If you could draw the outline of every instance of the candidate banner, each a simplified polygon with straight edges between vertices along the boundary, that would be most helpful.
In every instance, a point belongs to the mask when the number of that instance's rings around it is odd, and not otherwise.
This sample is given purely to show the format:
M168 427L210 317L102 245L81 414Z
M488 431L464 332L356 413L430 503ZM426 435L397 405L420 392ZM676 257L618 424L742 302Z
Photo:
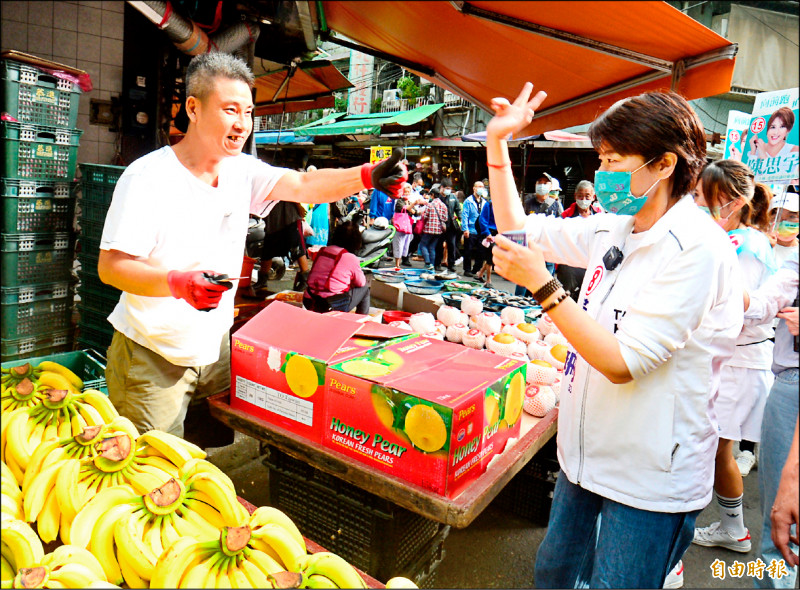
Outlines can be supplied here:
M798 177L798 163L800 156L798 144L798 88L789 89L756 94L754 106L744 144L744 152L742 160L752 169L758 182L770 184L787 184L795 182Z
M746 137L751 115L749 113L733 110L728 112L728 120L727 125L723 159L729 159L741 161L743 151L742 140Z

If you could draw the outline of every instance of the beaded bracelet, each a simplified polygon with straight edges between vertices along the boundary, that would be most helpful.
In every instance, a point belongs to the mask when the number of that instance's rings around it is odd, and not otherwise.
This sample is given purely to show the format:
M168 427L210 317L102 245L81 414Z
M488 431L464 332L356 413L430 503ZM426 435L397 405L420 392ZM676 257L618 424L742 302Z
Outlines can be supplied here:
M557 279L553 277L550 281L541 286L537 291L533 293L533 296L536 301L540 303L556 292L562 287L561 283Z
M547 306L547 308L542 309L542 314L546 313L550 311L570 296L565 292L560 295L554 302Z

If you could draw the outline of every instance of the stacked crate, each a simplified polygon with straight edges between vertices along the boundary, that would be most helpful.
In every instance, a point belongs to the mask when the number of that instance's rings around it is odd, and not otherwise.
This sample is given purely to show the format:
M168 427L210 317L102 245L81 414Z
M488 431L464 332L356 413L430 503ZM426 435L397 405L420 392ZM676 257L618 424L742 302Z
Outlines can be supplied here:
M10 59L0 60L0 102L3 115L0 125L3 149L0 159L0 192L3 209L1 243L0 309L2 317L0 356L5 361L66 351L72 349L73 265L73 221L75 201L72 189L81 130L76 129L80 91L76 83L56 77L30 64Z
M113 334L113 328L107 319L119 300L120 291L104 283L99 279L97 268L102 233L107 211L111 201L116 183L125 168L118 166L79 163L81 175L79 186L80 194L78 223L80 227L80 244L78 258L80 265L79 275L80 283L78 290L80 300L78 307L80 318L77 338L80 345L94 349L104 354L110 344Z

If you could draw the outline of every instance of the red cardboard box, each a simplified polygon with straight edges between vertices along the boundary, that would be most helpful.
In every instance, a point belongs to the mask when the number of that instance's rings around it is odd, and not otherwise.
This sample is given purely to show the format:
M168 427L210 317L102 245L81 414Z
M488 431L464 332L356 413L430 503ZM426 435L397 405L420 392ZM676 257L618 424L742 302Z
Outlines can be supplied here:
M332 449L439 494L454 497L483 472L491 457L502 451L509 437L518 437L525 385L526 363L496 355L486 355L455 344L422 337L418 337L371 350L361 356L329 364L326 383L326 402L323 444Z
M319 314L276 301L260 312L233 334L231 356L231 405L307 438L315 442L321 442L324 414L325 386L325 374L329 364L364 354L368 350L385 345L396 337L405 338L411 337L407 332L372 322L367 325L356 321Z

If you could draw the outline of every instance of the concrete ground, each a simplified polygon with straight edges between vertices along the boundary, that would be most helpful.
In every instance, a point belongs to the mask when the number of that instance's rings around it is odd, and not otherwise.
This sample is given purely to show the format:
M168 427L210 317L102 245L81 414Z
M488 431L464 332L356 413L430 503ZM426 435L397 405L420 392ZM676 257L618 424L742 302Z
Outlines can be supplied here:
M436 571L436 588L532 588L535 553L547 529L514 514L500 506L499 501L495 501L465 529L452 529L444 544L446 555ZM761 528L757 471L753 471L744 481L744 499L745 521L751 532L753 549L746 555L718 548L708 548L692 545L684 556L684 585L688 588L753 588L753 579L746 576L735 578L726 573L725 579L717 579L712 576L711 564L718 558L730 566L736 561L746 564L756 558ZM223 469L232 479L240 496L257 505L269 504L268 470L261 462L258 441L236 432L236 440L232 446L209 450L209 459ZM718 520L718 507L713 501L698 517L697 526L706 526ZM291 288L295 272L290 270L282 281L268 286L275 291ZM492 282L495 287L513 292L513 285L494 274ZM391 266L390 262L383 262L383 267ZM324 540L314 539L324 546Z

